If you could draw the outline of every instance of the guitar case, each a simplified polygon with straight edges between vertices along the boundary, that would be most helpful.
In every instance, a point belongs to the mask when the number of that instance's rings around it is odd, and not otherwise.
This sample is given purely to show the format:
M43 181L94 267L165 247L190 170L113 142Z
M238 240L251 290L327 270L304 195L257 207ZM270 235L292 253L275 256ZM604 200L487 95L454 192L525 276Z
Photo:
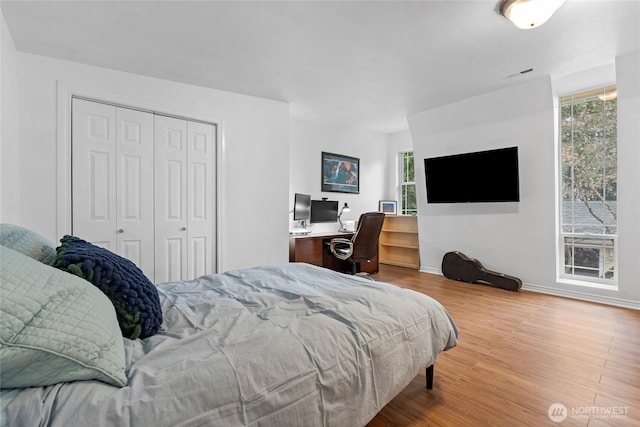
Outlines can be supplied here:
M442 272L445 277L452 280L468 282L469 283L485 283L492 286L516 292L522 287L522 282L519 278L488 270L477 260L468 257L460 252L455 251L446 253L443 258L442 265Z

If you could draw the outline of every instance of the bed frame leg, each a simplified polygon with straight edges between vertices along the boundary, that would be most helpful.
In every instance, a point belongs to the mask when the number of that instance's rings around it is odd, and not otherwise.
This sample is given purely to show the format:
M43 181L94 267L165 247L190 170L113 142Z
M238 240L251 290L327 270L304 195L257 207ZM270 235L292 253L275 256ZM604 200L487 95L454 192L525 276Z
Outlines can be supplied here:
M429 390L433 389L433 383L434 369L434 365L431 365L426 368L426 388Z

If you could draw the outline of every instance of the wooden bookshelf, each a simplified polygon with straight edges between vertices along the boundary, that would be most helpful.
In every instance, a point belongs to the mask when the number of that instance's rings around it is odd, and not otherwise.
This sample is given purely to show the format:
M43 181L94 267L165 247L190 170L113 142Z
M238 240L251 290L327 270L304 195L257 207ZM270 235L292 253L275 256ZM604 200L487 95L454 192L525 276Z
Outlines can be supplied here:
M417 220L417 216L403 216L387 215L385 219L379 239L379 262L385 264L398 266L416 269L420 268L419 244Z

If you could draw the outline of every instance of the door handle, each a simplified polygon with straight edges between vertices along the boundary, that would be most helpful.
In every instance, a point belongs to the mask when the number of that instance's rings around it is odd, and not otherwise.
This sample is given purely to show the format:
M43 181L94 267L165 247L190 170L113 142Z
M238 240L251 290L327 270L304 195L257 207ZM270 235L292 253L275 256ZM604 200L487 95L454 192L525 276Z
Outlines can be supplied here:
M117 233L124 233L124 230L123 229L119 229L118 228Z

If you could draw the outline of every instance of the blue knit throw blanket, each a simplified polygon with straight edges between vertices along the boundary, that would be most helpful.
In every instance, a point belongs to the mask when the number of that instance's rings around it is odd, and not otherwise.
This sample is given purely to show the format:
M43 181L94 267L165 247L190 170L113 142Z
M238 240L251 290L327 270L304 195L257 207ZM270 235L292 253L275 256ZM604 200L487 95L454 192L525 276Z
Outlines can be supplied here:
M56 258L53 266L85 279L96 286L110 299L114 306L123 336L131 339L144 338L154 335L159 329L162 322L162 313L158 293L155 287L134 263L111 252L106 249L96 246L77 237L66 235L60 240L61 245L56 248Z

